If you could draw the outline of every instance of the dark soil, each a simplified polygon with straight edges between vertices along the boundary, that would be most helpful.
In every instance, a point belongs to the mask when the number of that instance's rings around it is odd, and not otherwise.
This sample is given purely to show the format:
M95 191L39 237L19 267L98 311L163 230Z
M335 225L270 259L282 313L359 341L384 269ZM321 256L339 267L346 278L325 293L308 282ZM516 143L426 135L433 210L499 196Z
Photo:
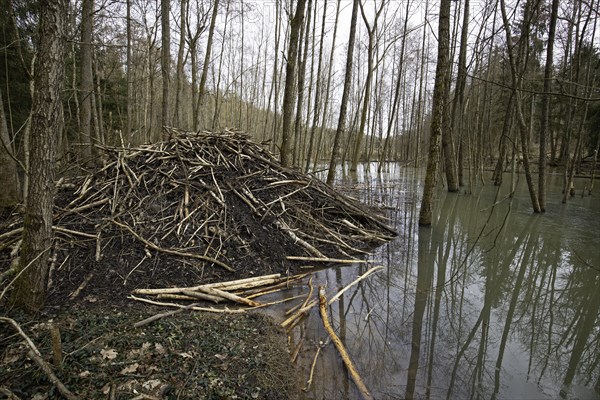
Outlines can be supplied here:
M257 314L229 315L217 315L198 313L184 313L160 320L140 328L134 328L133 323L150 316L153 311L136 308L109 307L105 305L84 308L74 307L67 313L45 322L29 323L24 326L48 362L52 362L52 347L49 332L49 324L57 325L61 332L63 360L61 368L55 368L56 374L65 385L81 399L291 399L296 398L298 393L295 371L289 361L285 338L268 318ZM60 395L37 366L27 358L24 342L15 340L4 327L0 336L1 364L0 387L7 388L22 399L58 399Z

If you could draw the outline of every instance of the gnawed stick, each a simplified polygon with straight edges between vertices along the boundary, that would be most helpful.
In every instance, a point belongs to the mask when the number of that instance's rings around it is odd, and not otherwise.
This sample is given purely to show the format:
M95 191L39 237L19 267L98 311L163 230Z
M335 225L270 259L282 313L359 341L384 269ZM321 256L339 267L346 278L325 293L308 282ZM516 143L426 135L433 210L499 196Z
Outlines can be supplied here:
M215 303L218 303L223 300L222 296L215 296L207 293L203 293L195 291L187 290L183 290L182 293L184 295L192 298L204 300L211 301Z
M382 266L377 266L372 268L347 285L328 301L328 305L330 305L334 302L341 297L341 295L351 287L359 282L364 279L371 274L383 268Z
M240 296L215 288L202 287L198 289L198 290L203 292L211 296L220 297L238 303L247 305L253 307L257 307L261 305L261 303L256 302ZM191 294L188 291L187 295Z
M358 259L342 259L332 258L322 257L324 258L319 257L315 257L293 256L286 256L286 260L291 260L303 261L316 262L333 263L342 264L348 264L361 263L365 264L369 261Z
M327 299L324 286L319 286L319 304L320 312L323 322L325 328L341 356L352 378L364 399L368 400L372 400L373 398L363 381L350 358L350 357L341 341L334 331L329 321L327 306Z
M247 278L238 280L225 282L221 282L181 288L140 289L133 290L133 293L138 294L152 295L159 294L173 294L180 293L184 290L196 291L203 287L212 288L216 288L222 290L233 290L265 286L269 284L277 282L281 276L281 274L274 274L257 277Z
M188 309L196 311L202 311L218 313L232 313L230 314L239 313L243 313L250 309L232 309L226 308L222 309L218 309L210 307L201 307L197 306L183 305L175 303L161 302L138 297L131 295L127 298L134 300L154 305L170 307Z

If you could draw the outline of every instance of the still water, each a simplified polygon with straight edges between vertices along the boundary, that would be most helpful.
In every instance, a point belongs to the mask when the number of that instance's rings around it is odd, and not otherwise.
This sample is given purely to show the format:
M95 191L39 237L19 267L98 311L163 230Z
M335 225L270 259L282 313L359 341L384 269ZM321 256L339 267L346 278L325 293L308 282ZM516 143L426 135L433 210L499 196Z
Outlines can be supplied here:
M314 285L325 284L330 297L373 265L385 267L348 291L330 309L332 324L346 346L368 388L376 399L558 399L598 399L600 391L600 205L597 187L595 196L580 197L586 180L576 181L577 194L566 205L561 203L561 176L549 176L547 210L542 216L532 214L524 178L517 179L514 196L510 196L510 175L502 188L481 184L470 194L448 194L442 190L438 193L434 223L431 228L419 228L418 223L422 176L419 170L393 164L382 174L362 169L354 178L340 178L338 185L341 191L383 209L399 233L396 240L377 249L369 259L372 265L336 268L315 273ZM292 346L303 341L298 360L305 384L318 347L323 347L314 365L314 380L305 393L306 399L352 399L361 397L329 340L316 309L291 334Z

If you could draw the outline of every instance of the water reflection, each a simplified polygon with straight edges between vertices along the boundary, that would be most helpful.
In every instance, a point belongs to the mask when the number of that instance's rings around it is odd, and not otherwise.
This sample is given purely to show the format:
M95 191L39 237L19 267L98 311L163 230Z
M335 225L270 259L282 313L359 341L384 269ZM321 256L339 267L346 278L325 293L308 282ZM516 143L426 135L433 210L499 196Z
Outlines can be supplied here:
M559 177L549 182L548 212L543 215L531 215L524 182L519 182L514 196L505 189L486 185L470 195L448 195L443 191L439 192L434 223L430 229L420 229L417 224L420 171L391 164L379 176L375 167L359 169L356 177L348 178L341 187L349 194L384 210L400 234L396 240L378 249L369 261L387 267L351 289L331 307L332 323L351 354L359 371L376 398L387 399L491 398L496 399L529 398L600 398L600 342L600 204L594 197L576 198L562 206ZM324 345L316 364L314 382L305 395L311 399L360 398L333 347ZM310 369L317 347L328 340L317 313L313 313L290 334L293 343L304 342L298 362ZM325 270L316 274L315 284L326 284L331 295L367 270L365 266Z

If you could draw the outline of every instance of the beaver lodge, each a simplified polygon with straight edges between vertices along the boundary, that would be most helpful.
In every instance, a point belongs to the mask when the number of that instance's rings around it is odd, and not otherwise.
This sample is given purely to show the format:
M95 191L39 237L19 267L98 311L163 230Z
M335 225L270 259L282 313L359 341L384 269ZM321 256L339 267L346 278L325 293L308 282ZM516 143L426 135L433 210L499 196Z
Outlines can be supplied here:
M98 314L97 306L122 307L140 303L135 300L158 305L231 313L244 308L262 306L259 294L288 285L312 270L333 265L359 262L375 247L388 241L396 235L376 211L335 191L315 177L282 167L272 154L240 132L198 133L185 132L169 128L170 139L160 143L133 148L103 148L103 165L90 175L60 180L54 214L55 246L52 252L47 304L54 310L73 308L70 314L86 312L75 319L103 320ZM22 220L21 215L15 214L0 226L0 272L7 271L18 253ZM114 327L98 328L97 356L79 361L80 369L91 368L89 360L102 360L108 346L118 347L118 343L105 344L108 337L116 337L119 330ZM90 350L84 340L97 340L81 334L80 329L95 331L86 322L76 329L69 318L66 330L78 331L73 345ZM318 299L309 301L312 292L297 306L299 311L280 325L290 328ZM210 340L228 339L232 332L224 332L214 320L210 325L220 333ZM183 352L190 343L206 342L195 337L180 339L181 348L172 350ZM8 365L6 370L13 380L21 376L31 377ZM194 321L180 319L181 331L187 334ZM157 322L144 335L157 334L166 328ZM122 313L118 311L110 324L124 325ZM136 348L137 333L122 348ZM97 392L87 386L79 392L90 395ZM122 393L133 393L123 385L114 387ZM193 399L200 389L196 387L187 392ZM241 324L266 325L251 319ZM74 369L71 373L80 377L87 372ZM95 378L109 380L109 372ZM145 349L147 337L138 345ZM170 359L169 369L178 368ZM66 379L78 388L77 380ZM6 348L14 352L14 343ZM115 332L111 336L102 328ZM240 384L240 377L231 380ZM281 366L273 371L285 371Z
M90 175L61 181L57 195L55 217L56 246L52 258L50 302L60 302L80 288L78 295L110 296L127 295L135 288L181 286L279 273L286 276L338 262L350 262L368 253L370 249L391 239L395 234L382 217L357 201L337 193L318 179L281 166L274 156L239 132L193 133L170 129L172 138L164 142L130 149L103 148L105 165ZM14 241L21 222L16 215L3 229L5 233L15 232Z

